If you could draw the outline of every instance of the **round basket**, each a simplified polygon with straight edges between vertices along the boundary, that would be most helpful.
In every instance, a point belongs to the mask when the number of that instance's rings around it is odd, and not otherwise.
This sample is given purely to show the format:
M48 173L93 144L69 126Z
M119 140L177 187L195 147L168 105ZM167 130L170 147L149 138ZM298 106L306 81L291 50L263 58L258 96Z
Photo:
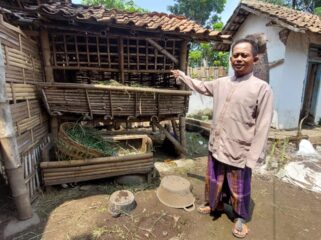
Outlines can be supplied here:
M90 148L75 141L69 137L65 130L71 128L75 126L75 124L70 122L66 122L62 124L61 123L59 130L58 137L57 146L59 153L68 158L73 159L81 159L92 158L103 157L104 153L98 150Z

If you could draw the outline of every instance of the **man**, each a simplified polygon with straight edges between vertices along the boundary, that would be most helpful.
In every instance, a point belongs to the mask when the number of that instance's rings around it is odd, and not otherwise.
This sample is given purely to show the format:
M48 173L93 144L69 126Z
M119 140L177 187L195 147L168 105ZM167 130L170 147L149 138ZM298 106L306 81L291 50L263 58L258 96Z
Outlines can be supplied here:
M249 230L245 222L250 218L251 184L251 179L252 171L263 152L267 140L268 132L271 123L273 110L273 100L272 91L269 85L264 81L253 76L253 65L258 59L258 49L257 45L254 41L247 39L240 39L233 44L232 49L232 54L230 58L231 64L234 70L234 76L221 78L211 81L200 81L185 75L182 71L174 70L172 72L175 78L183 81L192 89L202 94L213 97L213 115L210 138L209 139L209 150L208 167L205 188L206 205L200 207L198 210L203 213L209 213L212 211L220 211L224 210L224 197L228 196L235 215L235 223L232 231L234 236L244 238L247 234Z

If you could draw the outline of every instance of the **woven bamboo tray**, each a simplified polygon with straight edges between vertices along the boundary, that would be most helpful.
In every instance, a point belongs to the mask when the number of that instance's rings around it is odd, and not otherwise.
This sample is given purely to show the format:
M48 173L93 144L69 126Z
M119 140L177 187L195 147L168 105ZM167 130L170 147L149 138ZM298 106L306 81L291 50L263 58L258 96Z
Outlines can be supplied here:
M84 145L78 143L69 137L67 133L66 134L66 129L70 129L70 128L74 127L74 123L68 122L64 122L66 123L61 124L59 130L57 144L58 154L62 157L73 159L95 158L104 156L104 153L98 150L90 148Z

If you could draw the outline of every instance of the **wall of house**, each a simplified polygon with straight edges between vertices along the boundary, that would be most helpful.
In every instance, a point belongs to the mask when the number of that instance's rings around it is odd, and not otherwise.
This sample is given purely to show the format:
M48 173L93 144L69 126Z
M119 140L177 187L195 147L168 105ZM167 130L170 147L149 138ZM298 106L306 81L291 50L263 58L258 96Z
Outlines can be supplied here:
M279 87L282 93L279 97L279 103L278 107L279 117L279 128L295 128L298 126L303 97L304 83L306 78L307 70L307 59L309 42L305 35L300 33L290 32L287 42L287 46L286 50L282 81L280 81Z
M307 62L307 52L308 46L306 38L303 34L290 32L287 42L287 46L280 40L279 33L283 28L265 25L271 21L268 18L250 15L240 28L234 39L237 39L245 37L250 34L261 33L265 34L267 41L267 50L269 63L282 59L285 59L284 63L275 67L270 69L270 84L274 94L274 115L272 123L273 128L287 129L296 128L298 124L302 99L303 84L305 79ZM230 67L230 74L232 74L232 70Z

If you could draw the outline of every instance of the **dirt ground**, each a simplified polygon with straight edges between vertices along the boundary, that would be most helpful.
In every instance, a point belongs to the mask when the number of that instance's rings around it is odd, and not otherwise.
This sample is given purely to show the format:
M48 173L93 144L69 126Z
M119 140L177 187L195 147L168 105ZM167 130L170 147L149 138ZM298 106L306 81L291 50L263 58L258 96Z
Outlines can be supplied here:
M214 239L223 240L234 239L231 233L232 224L230 207L225 205L227 213L216 219L212 216L199 214L196 210L189 212L183 210L166 207L156 197L155 191L159 184L159 178L154 180L152 184L145 184L129 187L114 184L112 179L107 179L82 183L66 189L59 187L54 187L43 193L33 205L41 220L40 224L7 239L24 240L35 240L39 239L50 240L76 240L99 239L118 240L122 239L129 240L149 239L154 240L210 240ZM281 240L294 239L321 240L321 195L307 191L281 181L272 174L266 173L262 175L254 173L252 184L252 216L249 223L250 231L247 239L268 240L277 239ZM128 214L124 214L114 219L108 211L108 200L111 193L120 189L127 189L134 192L137 205L135 209ZM206 166L207 157L194 157L195 165L193 169L182 171L176 173L188 179L194 187L192 191L196 199L196 205L201 204L204 198L203 194L204 184L203 178ZM5 187L2 186L0 198L0 240L5 226L12 217L14 206ZM204 155L206 148L196 152L200 155ZM196 139L199 144L206 146L206 143ZM193 151L200 148L193 145ZM290 158L284 156L285 161ZM163 160L169 156L163 156ZM272 157L276 157L274 152Z
M135 192L137 207L129 214L114 218L107 211L108 198L113 191L123 187L113 185L106 181L98 181L79 185L73 188L63 189L56 188L45 194L35 203L35 208L41 219L41 224L11 238L16 240L29 239L41 239L56 240L71 239L75 240L86 239L109 239L113 240L124 239L155 239L159 240L178 239L188 240L197 239L203 240L218 239L234 239L231 234L232 223L227 214L215 220L211 216L199 214L196 210L192 212L187 212L181 209L168 208L159 202L154 191L160 182L155 181L153 185L142 185L128 188ZM305 191L280 181L272 176L254 175L252 201L253 213L249 226L251 231L247 239L269 240L274 239L284 240L289 239L321 239L320 227L321 223L321 195ZM191 181L197 205L203 201L203 189L204 183L202 178L206 163L206 157L195 158L196 162L195 168L187 174L180 173ZM1 225L3 230L4 221Z

